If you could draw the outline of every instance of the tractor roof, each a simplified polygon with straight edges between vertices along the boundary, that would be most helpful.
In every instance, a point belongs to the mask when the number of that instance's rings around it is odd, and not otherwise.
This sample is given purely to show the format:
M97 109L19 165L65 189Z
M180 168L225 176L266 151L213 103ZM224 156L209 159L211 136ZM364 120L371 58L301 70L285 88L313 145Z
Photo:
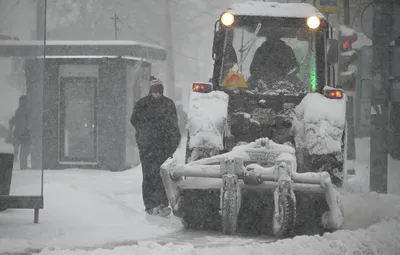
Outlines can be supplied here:
M307 18L311 16L316 16L321 19L325 19L322 13L318 11L315 7L309 4L305 3L280 3L274 2L252 1L241 3L236 3L232 5L231 10L234 15L243 16L251 16L274 17L283 17L287 18L291 17L296 18Z

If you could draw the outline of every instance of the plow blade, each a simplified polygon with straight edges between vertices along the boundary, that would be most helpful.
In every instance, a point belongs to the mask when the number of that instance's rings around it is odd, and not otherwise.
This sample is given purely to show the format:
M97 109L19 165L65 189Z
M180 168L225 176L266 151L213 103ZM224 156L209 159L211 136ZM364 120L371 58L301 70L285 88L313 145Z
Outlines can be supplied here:
M335 231L343 225L343 209L339 193L333 186L329 173L325 172L313 173L315 172L297 173L297 163L293 152L289 146L271 148L269 140L260 139L246 147L246 153L241 153L246 159L236 156L231 158L227 153L223 159L220 155L188 164L180 165L173 159L168 160L161 166L161 176L171 205L176 216L181 217L184 224L187 228L221 231L226 234L242 233L268 235L272 234L276 237L287 237L299 234L319 234L325 231ZM273 166L265 167L258 164L248 164L247 160L253 161L255 157L262 161L266 160L275 162ZM220 160L220 165L214 165L216 160Z

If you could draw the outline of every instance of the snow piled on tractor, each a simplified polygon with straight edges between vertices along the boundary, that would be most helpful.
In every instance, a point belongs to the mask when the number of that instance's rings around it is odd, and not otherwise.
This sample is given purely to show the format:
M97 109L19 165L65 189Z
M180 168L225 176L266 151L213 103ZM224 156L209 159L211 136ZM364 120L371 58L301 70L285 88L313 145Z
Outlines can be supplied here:
M295 107L294 111L284 110L286 117L292 119L293 130L297 149L306 149L310 155L324 155L341 152L343 131L345 130L346 120L345 114L346 110L346 96L342 99L330 99L318 93L312 93L305 96L301 103ZM221 91L214 91L210 93L191 93L190 98L191 96L188 120L188 128L190 140L189 144L189 148L208 148L223 149L223 135L226 130L229 95Z
M343 131L345 130L346 120L345 111L346 113L346 96L341 99L330 99L318 93L313 93L307 95L295 109L295 117L293 121L293 127L295 134L296 147L302 149L306 149L310 155L324 155L332 153L340 153L341 151Z
M189 148L213 148L221 150L224 148L223 143L223 135L225 130L227 119L228 102L229 98L226 93L219 91L213 91L209 93L200 93L192 92L190 96L190 102L188 118L188 128L190 140L189 144Z

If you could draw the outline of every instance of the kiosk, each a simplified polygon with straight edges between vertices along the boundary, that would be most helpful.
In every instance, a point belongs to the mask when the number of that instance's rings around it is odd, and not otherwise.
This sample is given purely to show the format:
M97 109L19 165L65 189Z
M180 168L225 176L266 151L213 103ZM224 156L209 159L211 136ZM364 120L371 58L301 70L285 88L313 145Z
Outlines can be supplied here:
M43 112L38 112L32 109L31 120L32 134L33 138L38 137L42 141L32 140L31 161L33 168L54 169L77 168L110 170L115 171L125 170L139 163L139 159L134 138L134 132L129 120L133 108L134 102L149 92L147 86L152 66L148 60L157 60L162 61L166 59L166 53L162 47L129 41L46 41L45 77L42 90L38 88L42 83L38 77L43 46L43 42L27 41L6 41L0 43L0 56L9 56L25 58L25 71L28 102L32 105L43 104ZM43 95L38 95L37 91L43 91ZM42 119L42 123L34 123ZM40 131L41 135L34 135Z

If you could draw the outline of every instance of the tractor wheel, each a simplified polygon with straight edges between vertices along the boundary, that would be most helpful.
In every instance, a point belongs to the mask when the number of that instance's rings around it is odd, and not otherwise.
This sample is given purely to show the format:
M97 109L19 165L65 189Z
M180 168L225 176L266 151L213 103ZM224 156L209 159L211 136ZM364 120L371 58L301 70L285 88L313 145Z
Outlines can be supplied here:
M294 235L295 226L296 222L296 203L290 195L283 195L285 196L280 196L278 205L279 207L279 217L273 217L273 232L275 236L279 238L286 237L290 237Z
M223 198L222 215L222 231L224 234L233 235L236 233L238 222L238 212L237 195L236 191L226 191L224 194Z

